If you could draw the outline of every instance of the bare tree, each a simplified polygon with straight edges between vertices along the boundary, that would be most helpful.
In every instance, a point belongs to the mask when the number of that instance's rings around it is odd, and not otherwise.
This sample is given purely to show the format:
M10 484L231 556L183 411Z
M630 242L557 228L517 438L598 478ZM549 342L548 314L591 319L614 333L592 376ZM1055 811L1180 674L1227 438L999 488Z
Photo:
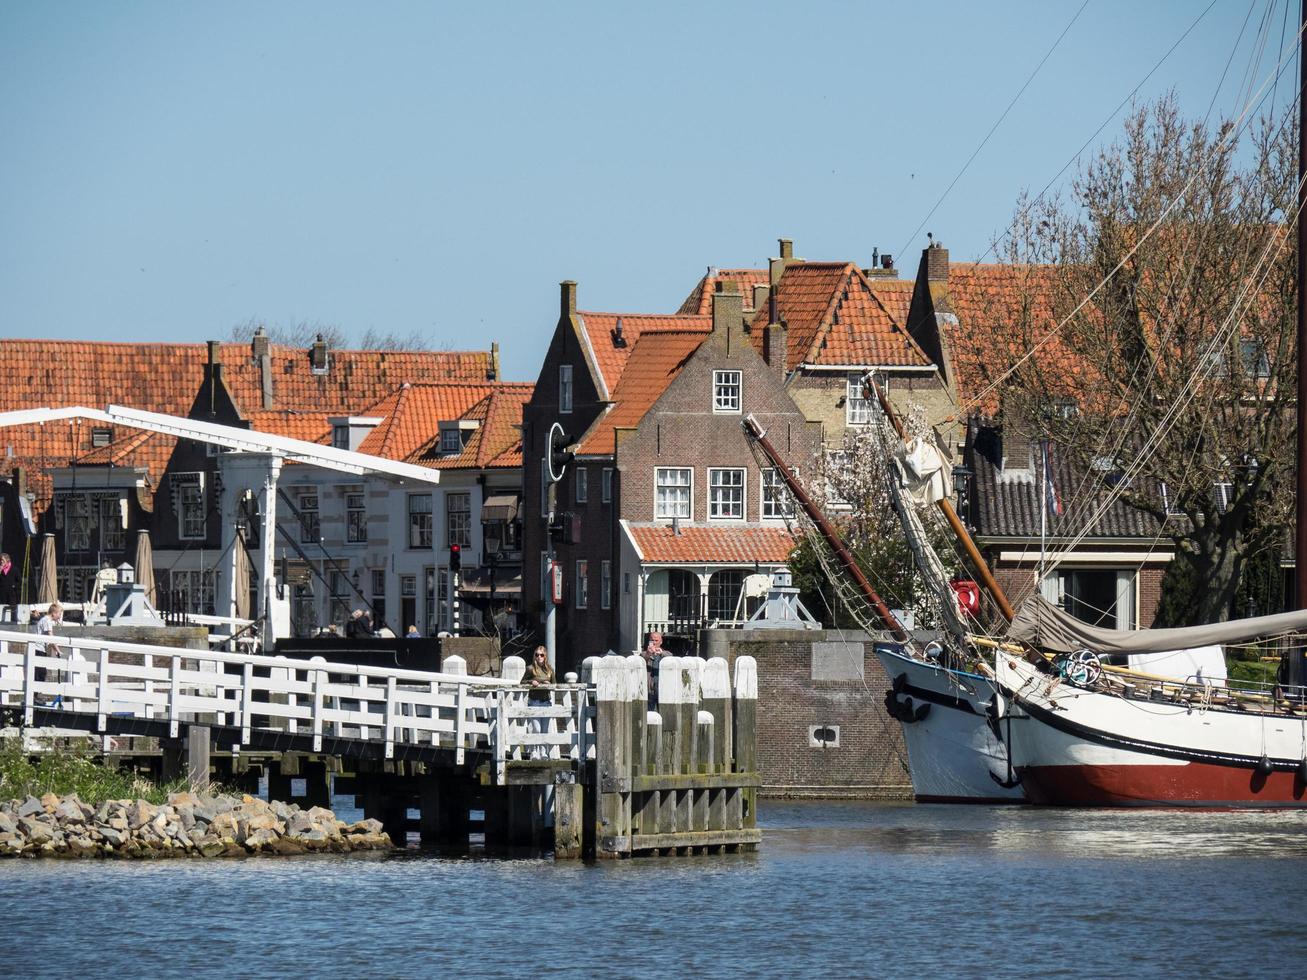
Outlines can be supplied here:
M286 346L307 348L321 337L330 348L339 349L348 347L348 336L343 328L336 325L305 321L290 325L270 324L258 318L251 318L232 327L227 338L232 342L247 343L262 328L271 343Z
M1021 203L1001 252L1012 268L1008 289L993 289L974 333L995 339L987 356L990 406L1001 396L1003 424L1051 438L1080 472L1099 474L1097 492L1109 487L1131 505L1155 516L1178 550L1157 625L1221 620L1229 616L1242 570L1250 557L1279 546L1291 518L1294 441L1296 275L1290 227L1294 218L1296 131L1266 122L1241 140L1230 122L1214 128L1182 120L1172 97L1134 112L1120 141L1101 151L1076 180L1069 199ZM1069 517L1083 531L1095 518L1090 494Z

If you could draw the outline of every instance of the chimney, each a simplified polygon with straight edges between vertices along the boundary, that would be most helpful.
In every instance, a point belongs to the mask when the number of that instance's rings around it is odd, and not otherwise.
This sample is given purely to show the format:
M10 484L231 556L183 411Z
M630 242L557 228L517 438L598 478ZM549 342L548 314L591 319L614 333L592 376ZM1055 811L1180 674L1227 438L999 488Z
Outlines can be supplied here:
M326 374L329 367L329 356L327 344L322 334L318 334L310 349L310 365L312 374Z
M220 369L221 363L221 342L216 340L207 341L207 361L210 375L214 373L213 369L216 367Z
M27 489L26 471L23 467L18 466L13 469L11 481L15 491L15 495L20 498L26 495Z
M712 303L713 331L729 331L733 329L742 329L743 311L743 302L735 283L731 281L717 281Z
M927 282L947 282L949 273L949 251L937 242L933 241L923 252L926 276Z
M777 379L783 384L786 375L787 329L782 323L772 322L767 325L764 335L763 352L764 359L772 370Z
M500 350L498 342L492 342L490 350L489 364L487 370L487 379L491 381L498 381L500 378Z
M273 385L269 338L264 327L260 324L253 337L251 343L251 353L259 369L262 405L263 409L268 410L273 408Z
M785 268L799 260L794 259L792 240L788 239L778 239L780 256L771 260L769 264L769 285L774 289L779 282Z
M752 309L755 311L762 309L765 304L768 304L771 291L770 286L765 284L756 284L753 286Z
M1032 440L1018 412L1000 405L1002 472L1025 471L1033 472Z
M864 274L869 278L897 278L897 271L894 267L892 254L886 253L881 253L878 248L873 248L872 261L870 267L863 270Z
M791 239L780 238L778 243L781 260L787 263L793 260L793 247Z
M627 341L624 335L624 328L622 316L617 316L615 326L613 332L613 346L616 348L625 348L627 345Z
M571 280L567 280L560 283L560 316L569 317L575 315L577 308L577 283Z

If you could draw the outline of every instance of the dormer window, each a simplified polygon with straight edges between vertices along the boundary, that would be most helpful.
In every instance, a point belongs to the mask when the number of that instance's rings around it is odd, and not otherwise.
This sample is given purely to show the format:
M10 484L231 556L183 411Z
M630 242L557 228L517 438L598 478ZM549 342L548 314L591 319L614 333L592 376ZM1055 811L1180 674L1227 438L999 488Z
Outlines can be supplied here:
M442 429L440 444L440 452L443 454L455 454L461 451L462 447L459 429L451 428Z
M350 449L349 429L347 425L334 425L332 429L332 444L333 448L346 450Z
M559 413L564 414L571 413L573 404L573 369L571 364L559 365Z
M742 373L737 370L716 370L713 374L714 382L713 405L713 411L717 413L737 413L741 412L742 396Z
M465 448L480 423L476 420L459 419L440 423L440 430L438 445L438 455L445 456L457 455Z

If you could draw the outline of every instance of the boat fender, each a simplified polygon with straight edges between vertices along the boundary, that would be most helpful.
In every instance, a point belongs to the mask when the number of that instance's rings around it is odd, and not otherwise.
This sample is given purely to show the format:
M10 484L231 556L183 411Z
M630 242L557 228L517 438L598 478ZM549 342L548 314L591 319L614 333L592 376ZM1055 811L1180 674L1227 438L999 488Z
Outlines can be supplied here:
M916 709L911 720L915 722L923 721L928 715L932 706L929 702L922 702Z
M1274 767L1268 756L1264 754L1258 762L1255 770L1258 775L1267 776L1272 772Z
M1307 786L1307 758L1304 758L1300 763L1297 772L1297 778L1301 786L1302 785Z
M890 717L897 719L899 710L899 705L894 691L892 689L885 692L885 710Z
M896 676L892 683L891 689L894 694L899 694L906 687L908 678L905 672Z

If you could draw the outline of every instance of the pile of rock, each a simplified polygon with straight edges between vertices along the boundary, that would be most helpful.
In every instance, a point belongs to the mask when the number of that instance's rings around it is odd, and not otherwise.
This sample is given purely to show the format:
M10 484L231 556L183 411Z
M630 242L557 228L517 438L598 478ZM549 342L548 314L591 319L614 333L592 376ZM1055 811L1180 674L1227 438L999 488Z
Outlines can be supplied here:
M119 857L132 858L244 856L250 854L295 854L390 849L392 843L379 821L368 819L349 824L337 819L332 811L317 806L303 811L297 805L249 797L209 796L186 792L170 794L165 805L154 805L144 800L113 800L92 808L73 794L61 797L52 793L19 801L0 802L0 856L65 857Z

